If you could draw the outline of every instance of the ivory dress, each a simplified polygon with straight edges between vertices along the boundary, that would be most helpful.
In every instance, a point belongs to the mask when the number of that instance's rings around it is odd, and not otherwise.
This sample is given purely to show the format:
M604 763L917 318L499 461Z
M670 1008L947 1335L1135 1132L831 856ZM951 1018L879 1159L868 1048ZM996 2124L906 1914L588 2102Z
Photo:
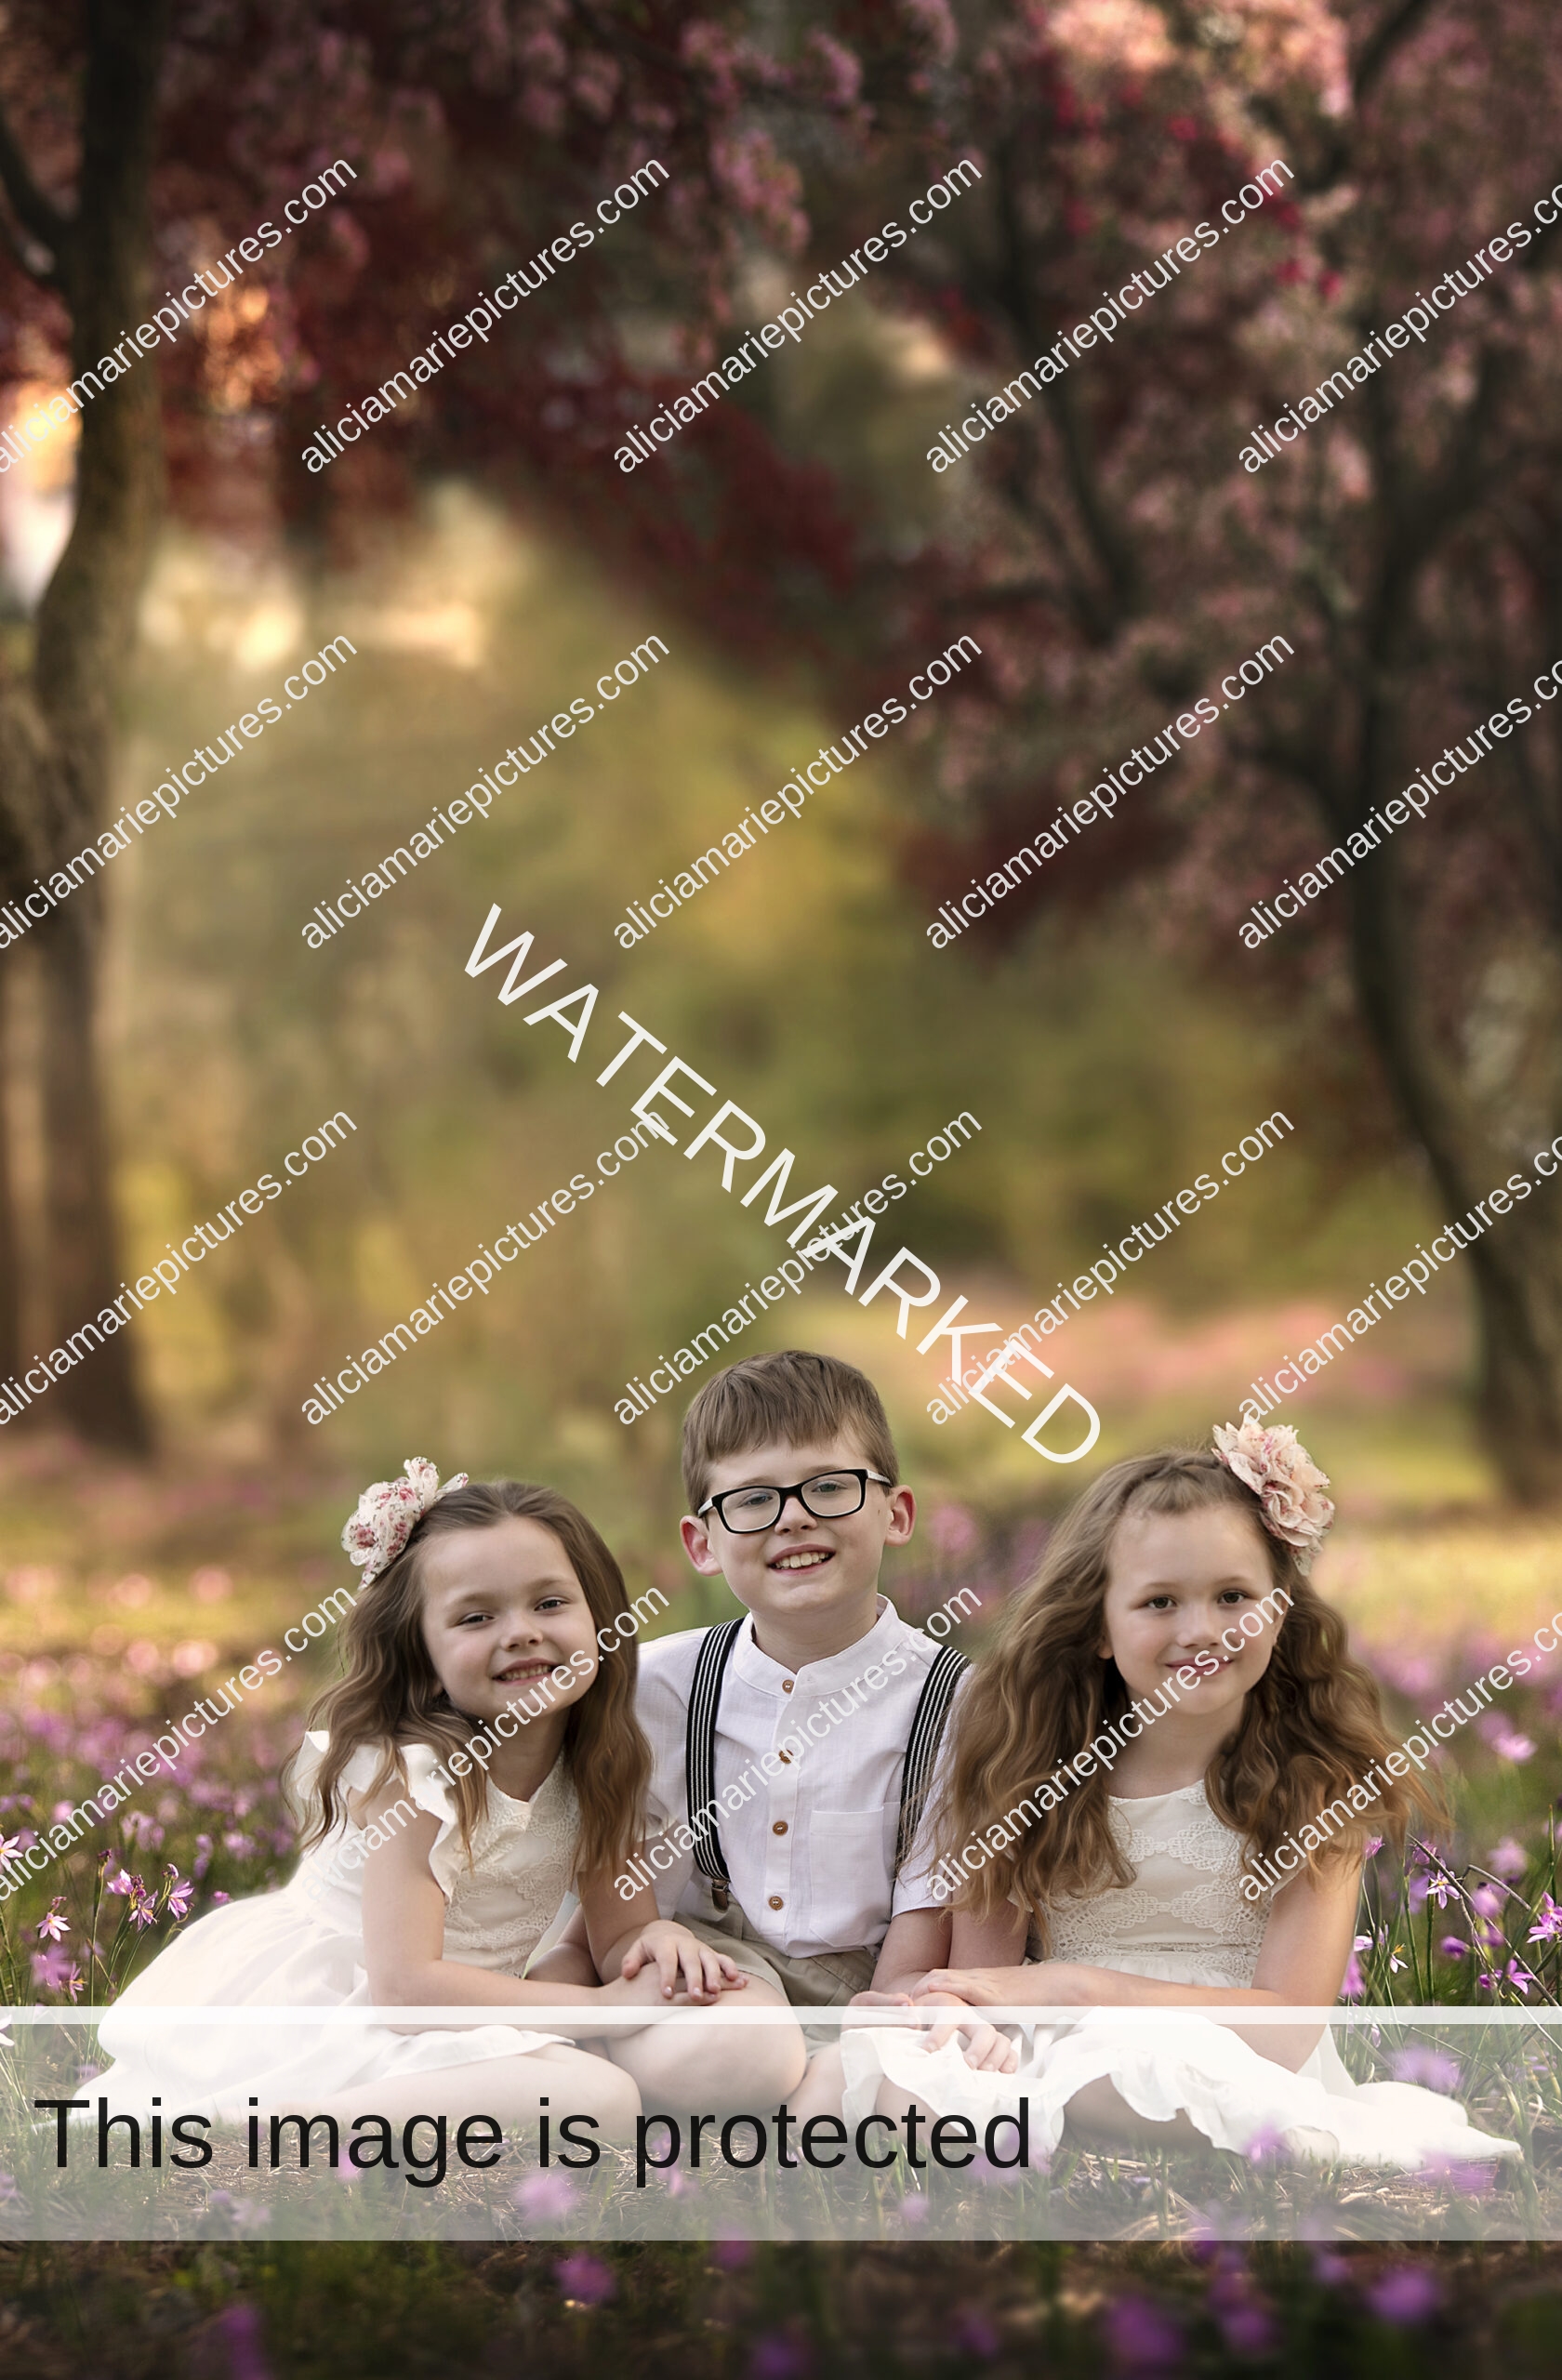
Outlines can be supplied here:
M218 1908L177 1937L127 1989L99 2028L99 2048L116 2061L93 2085L123 2107L160 2094L165 2109L243 2122L254 2094L262 2108L308 2109L378 2080L533 2052L565 2037L492 2021L404 2034L383 2025L267 2023L271 2012L372 2005L362 1937L362 1829L346 1818L305 1856L283 1889ZM433 1749L415 1743L402 1752L411 1802L441 1821L429 1866L445 1898L443 1956L520 1978L567 1895L579 1820L576 1793L563 1756L528 1803L508 1797L488 1782L486 1811L473 1830L470 1863L463 1850L453 1792L433 1775ZM301 1745L290 1780L297 1800L305 1805L329 1739L311 1731ZM354 1793L367 1792L380 1763L377 1749L364 1746L348 1762L341 1782ZM191 2012L188 2023L138 2022L139 2011L171 2007ZM243 2022L201 2022L195 2011L254 2010Z
M1179 2013L1158 2025L1153 2011L1140 2009L1115 2022L1112 2014L1023 2025L1019 2069L1006 2076L973 2071L956 2041L929 2053L908 2028L845 2030L841 2037L849 2123L873 2111L881 2081L904 2089L934 2113L964 2116L981 2124L1029 2099L1032 2162L1052 2150L1061 2135L1067 2101L1086 2083L1108 2076L1129 2105L1146 2119L1169 2119L1182 2109L1216 2147L1244 2153L1261 2141L1309 2159L1413 2170L1430 2162L1519 2156L1520 2145L1476 2131L1462 2105L1436 2091L1402 2082L1354 2082L1328 2033L1297 2073L1265 2058L1224 2024ZM1244 1871L1240 1838L1215 1816L1199 1783L1161 1795L1111 1802L1112 1825L1136 1873L1132 1885L1058 1901L1052 1910L1052 1958L1166 1981L1250 1989L1267 1922L1269 1894L1251 1901L1238 1889Z

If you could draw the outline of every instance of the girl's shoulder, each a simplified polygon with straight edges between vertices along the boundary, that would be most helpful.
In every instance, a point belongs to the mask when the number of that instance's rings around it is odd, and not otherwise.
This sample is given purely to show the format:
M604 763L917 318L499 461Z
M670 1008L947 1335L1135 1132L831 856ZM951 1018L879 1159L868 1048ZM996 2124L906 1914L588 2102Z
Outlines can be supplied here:
M450 1784L435 1774L438 1755L427 1744L376 1739L354 1745L338 1772L338 1788L354 1824L360 1823L369 1805L411 1804L445 1826L455 1824L457 1814ZM308 1730L292 1764L290 1782L297 1793L309 1794L330 1749L330 1738L324 1730Z

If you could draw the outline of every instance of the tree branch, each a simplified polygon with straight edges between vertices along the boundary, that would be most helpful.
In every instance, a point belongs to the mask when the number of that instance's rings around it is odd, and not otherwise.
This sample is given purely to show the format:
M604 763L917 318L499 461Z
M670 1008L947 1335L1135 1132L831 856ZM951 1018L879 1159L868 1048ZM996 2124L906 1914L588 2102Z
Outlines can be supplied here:
M41 270L7 231L7 242L22 270L43 285L60 286L71 261L73 223L37 187L3 111L0 107L0 182L19 224L50 255L49 270Z
M1429 13L1436 0L1399 0L1399 5L1392 9L1367 41L1352 71L1353 98L1359 109L1398 48L1417 28L1421 20Z

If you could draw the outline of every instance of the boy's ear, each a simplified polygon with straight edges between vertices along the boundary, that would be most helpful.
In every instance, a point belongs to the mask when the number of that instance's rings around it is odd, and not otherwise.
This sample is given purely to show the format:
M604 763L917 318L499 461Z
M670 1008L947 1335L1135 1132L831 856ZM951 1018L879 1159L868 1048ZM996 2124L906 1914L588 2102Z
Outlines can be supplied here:
M915 1526L916 1507L914 1494L907 1487L900 1486L888 1492L887 1500L891 1514L891 1519L885 1540L886 1545L900 1546L910 1540Z
M693 1566L703 1577L721 1576L721 1566L711 1546L708 1530L704 1521L693 1515L684 1515L680 1524L680 1532L684 1550Z

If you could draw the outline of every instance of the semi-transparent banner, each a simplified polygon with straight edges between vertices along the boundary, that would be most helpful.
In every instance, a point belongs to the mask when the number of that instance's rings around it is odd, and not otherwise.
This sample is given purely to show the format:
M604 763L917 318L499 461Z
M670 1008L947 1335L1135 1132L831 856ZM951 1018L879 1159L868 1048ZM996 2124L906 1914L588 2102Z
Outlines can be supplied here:
M556 2101L520 2119L493 2112L495 2068L470 2064L469 2095L439 2069L441 2113L420 2112L399 2082L396 2104L277 2105L263 2084L216 2109L155 2087L162 2030L187 2078L208 2033L214 2060L231 2074L234 2017L196 2008L146 2011L136 2105L99 2088L99 2010L18 2009L0 2017L0 2239L900 2240L1243 2238L1334 2240L1562 2238L1562 2009L1251 2009L1220 2022L1195 2009L983 2010L1015 2045L1013 2071L974 2071L958 2041L932 2046L925 2021L850 2010L806 2012L814 2059L840 2060L833 2096L817 2066L793 2106L662 2106L626 2088L621 2117L604 2121ZM248 2010L245 2030L287 2026L449 2030L450 2010ZM747 2026L795 2023L788 2012L751 2009L722 2019ZM703 2013L665 2010L653 2023L708 2022Z

